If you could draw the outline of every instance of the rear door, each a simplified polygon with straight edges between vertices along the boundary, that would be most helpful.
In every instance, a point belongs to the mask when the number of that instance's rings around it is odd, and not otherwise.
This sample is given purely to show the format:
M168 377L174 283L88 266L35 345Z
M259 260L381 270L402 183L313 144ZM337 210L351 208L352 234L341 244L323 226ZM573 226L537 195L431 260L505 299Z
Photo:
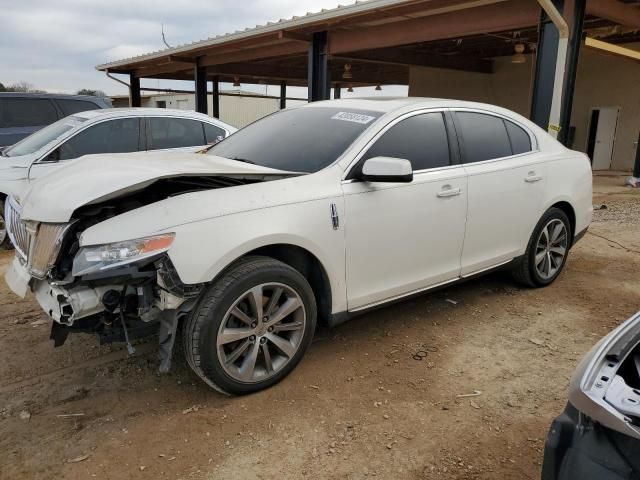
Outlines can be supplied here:
M506 262L524 253L529 238L535 225L539 220L543 204L547 167L536 151L535 137L525 127L510 120L485 111L459 110L454 113L464 167L468 176L468 212L462 259L462 275L467 276Z
M0 147L13 145L22 139L41 128L57 121L59 116L55 106L49 98L39 98L21 97L0 97Z
M206 146L207 142L204 129L202 122L191 119L176 117L148 117L146 120L146 130L147 150L192 150L191 147L202 146Z
M344 183L347 287L349 310L355 310L398 297L458 278L467 207L467 182L464 167L457 164L457 150L452 152L453 143L448 134L453 127L442 110L411 114L386 127L368 148L354 169L360 168L365 159L380 156L402 158L411 161L414 172L412 183L371 183L348 178Z

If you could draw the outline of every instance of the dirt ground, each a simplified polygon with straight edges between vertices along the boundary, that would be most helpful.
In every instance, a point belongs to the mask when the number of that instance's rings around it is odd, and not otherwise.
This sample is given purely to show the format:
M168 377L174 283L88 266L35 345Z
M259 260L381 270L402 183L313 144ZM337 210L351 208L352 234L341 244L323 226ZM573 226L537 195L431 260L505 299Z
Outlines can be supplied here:
M598 208L590 232L571 253L566 270L552 287L538 290L520 289L504 274L495 274L362 316L333 330L320 330L306 358L288 378L270 390L246 397L230 398L211 391L190 372L181 354L175 361L172 374L158 377L155 343L139 344L137 355L128 358L122 346L99 347L91 335L72 336L65 346L55 349L48 339L50 323L31 297L21 302L0 283L0 478L113 479L368 479L539 479L545 437L550 421L564 408L569 377L580 357L602 336L640 308L640 191L619 187L622 178L597 177L593 204ZM13 254L5 251L0 257L2 271ZM422 361L412 358L419 349L429 353Z

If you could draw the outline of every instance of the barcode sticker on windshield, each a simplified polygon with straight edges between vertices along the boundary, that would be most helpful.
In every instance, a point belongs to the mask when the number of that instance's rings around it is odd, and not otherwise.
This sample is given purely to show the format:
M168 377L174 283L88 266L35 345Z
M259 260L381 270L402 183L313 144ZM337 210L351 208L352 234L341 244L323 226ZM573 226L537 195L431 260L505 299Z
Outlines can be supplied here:
M330 119L346 121L362 124L367 124L376 118L372 116L350 112L340 112L336 114Z

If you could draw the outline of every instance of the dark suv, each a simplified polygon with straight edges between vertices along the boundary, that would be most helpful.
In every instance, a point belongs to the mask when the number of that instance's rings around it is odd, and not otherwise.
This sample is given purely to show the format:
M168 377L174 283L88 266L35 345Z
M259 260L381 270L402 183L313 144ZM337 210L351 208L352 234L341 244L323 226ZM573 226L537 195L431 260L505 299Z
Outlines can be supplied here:
M90 96L53 94L21 93L8 93L2 92L0 96L0 148L14 144L23 138L44 127L66 116L83 111L107 108L112 107L110 99Z

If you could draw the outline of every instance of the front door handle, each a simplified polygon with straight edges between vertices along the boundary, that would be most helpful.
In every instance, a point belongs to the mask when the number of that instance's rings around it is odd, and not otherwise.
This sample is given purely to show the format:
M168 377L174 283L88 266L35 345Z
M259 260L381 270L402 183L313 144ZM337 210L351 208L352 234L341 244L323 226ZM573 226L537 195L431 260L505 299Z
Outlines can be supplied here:
M437 193L437 197L442 198L450 197L460 195L461 193L461 189L459 188L452 188L449 186L444 186L442 190Z
M539 181L542 180L543 177L540 175L536 175L535 172L531 171L533 172L529 172L528 176L523 180L528 183L534 183Z

